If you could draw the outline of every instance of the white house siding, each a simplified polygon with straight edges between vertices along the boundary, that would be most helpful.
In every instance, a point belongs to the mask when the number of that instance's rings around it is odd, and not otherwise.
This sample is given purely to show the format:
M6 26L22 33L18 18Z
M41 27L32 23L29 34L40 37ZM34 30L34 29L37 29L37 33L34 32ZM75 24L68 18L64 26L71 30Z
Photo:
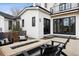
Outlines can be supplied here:
M41 37L45 36L44 33L44 18L50 19L50 22L52 21L50 15L39 10L38 19L39 22L38 23L39 27L38 25L39 38L43 38ZM50 32L52 29L50 26ZM53 32L49 33L52 34L52 33ZM50 24L51 27L51 23Z
M76 37L79 38L79 13L76 17Z
M10 22L8 21L12 19L3 18L5 17L1 16L0 17L0 28L2 28L2 32L8 32L9 30L9 24L8 23Z
M21 25L19 25L23 28L22 29L27 31L27 34L29 37L38 38L38 11L36 10L28 10L23 14L21 15L21 19L20 23ZM33 17L37 18L35 20L35 27L32 26L32 17ZM24 19L24 27L22 27L22 23L22 19Z
M76 16L76 35L71 35L72 36L77 36L75 37L79 38L79 13L73 13L69 14L59 16L53 17L52 16L52 21L54 19L67 17L74 16ZM69 36L69 35L61 34L54 34L57 35Z
M0 28L3 30L0 30L0 32L3 32L4 30L4 17L0 15Z
M4 22L4 32L9 32L9 20L11 19L6 19L5 17Z
M27 35L30 37L37 38L42 38L44 35L44 18L50 19L50 22L52 21L50 15L48 13L44 12L41 10L28 10L23 14L21 16L20 27L21 25L22 29L27 31ZM35 21L36 25L35 27L32 27L32 17L35 17L36 19L36 23ZM24 26L25 27L22 27L22 19L24 19L24 23L25 21ZM52 30L51 27L50 27L51 31ZM49 33L51 34L53 32ZM50 24L50 25L51 26L51 22Z

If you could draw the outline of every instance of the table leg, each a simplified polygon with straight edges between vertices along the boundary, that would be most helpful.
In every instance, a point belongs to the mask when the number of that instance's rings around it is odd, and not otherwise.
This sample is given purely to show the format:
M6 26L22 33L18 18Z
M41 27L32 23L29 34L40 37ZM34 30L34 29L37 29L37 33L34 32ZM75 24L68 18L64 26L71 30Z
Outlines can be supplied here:
M40 48L40 53L42 57L42 52L43 50L44 49Z
M52 47L54 45L54 41L51 41Z

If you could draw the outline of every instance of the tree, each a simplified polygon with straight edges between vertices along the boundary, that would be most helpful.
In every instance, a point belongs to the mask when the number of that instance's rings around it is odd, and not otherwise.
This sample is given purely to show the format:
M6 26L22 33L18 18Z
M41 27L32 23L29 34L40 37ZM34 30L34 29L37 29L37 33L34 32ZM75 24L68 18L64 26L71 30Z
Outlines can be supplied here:
M21 30L20 25L19 20L18 22L16 18L16 24L17 25L13 24L12 29L12 31L21 31L22 29ZM16 16L20 13L20 9L18 8L11 8L12 15L15 17L18 17Z
M11 11L13 16L17 16L20 12L21 10L18 8L11 8Z
M19 21L16 21L16 31L21 31L22 29L21 30Z
M20 24L19 21L16 21L16 25L13 24L13 28L12 31L22 31L22 28L20 28Z

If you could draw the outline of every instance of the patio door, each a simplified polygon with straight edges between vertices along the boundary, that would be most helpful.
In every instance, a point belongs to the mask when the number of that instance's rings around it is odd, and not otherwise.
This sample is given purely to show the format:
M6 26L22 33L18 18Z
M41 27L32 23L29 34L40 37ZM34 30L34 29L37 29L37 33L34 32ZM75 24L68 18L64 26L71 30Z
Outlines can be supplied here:
M50 34L50 19L44 18L44 34Z

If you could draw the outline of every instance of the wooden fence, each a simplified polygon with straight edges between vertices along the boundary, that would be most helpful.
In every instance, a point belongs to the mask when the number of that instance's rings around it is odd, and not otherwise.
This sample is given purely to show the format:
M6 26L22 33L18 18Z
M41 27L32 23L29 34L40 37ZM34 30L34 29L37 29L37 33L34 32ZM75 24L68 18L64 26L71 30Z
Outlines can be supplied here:
M3 33L4 37L9 38L7 37L13 38L13 42L18 42L19 41L18 36L19 38L19 32L7 32Z

